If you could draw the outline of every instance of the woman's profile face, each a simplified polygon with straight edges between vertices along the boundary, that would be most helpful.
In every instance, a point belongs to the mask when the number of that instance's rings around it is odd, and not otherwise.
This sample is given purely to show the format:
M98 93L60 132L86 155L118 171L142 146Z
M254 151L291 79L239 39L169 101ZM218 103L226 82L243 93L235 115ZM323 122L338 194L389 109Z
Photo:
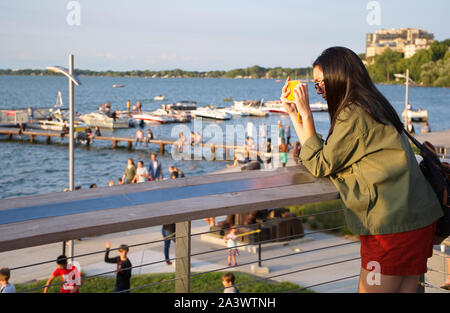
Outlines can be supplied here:
M315 85L315 86L317 93L318 94L322 96L324 100L327 100L326 95L325 85L324 81L324 77L322 69L320 66L315 66L313 69L313 74Z

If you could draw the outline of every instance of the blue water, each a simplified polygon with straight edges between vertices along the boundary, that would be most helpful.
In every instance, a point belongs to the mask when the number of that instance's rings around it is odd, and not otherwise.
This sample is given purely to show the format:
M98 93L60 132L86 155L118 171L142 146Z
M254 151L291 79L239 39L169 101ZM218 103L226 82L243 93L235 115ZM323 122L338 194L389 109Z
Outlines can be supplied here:
M140 100L145 112L160 108L161 103L172 103L181 100L196 100L199 106L212 104L229 106L221 100L230 97L234 100L256 99L275 100L279 97L282 84L271 80L213 79L173 79L90 77L80 77L82 85L76 88L75 101L76 111L83 113L95 111L100 103L110 102L114 109L124 110L128 99L133 104ZM68 156L67 141L52 140L58 144L46 145L41 137L41 143L30 144L26 141L7 141L0 136L0 198L5 198L61 191L68 186ZM151 152L157 152L159 147L155 146L129 151L124 147L113 150L110 142L95 142L91 147L77 146L75 153L75 184L87 189L90 184L95 183L99 186L106 186L111 179L115 181L122 176L128 157L148 163ZM62 77L0 76L0 109L35 107L49 107L55 105L57 92L62 91L63 101L67 107L68 84L67 79ZM187 124L150 125L155 137L164 138L176 137L181 129L187 135L188 130L202 131L204 140L212 142L220 142L220 131L226 134L227 127L233 125L240 133L241 137L247 129L247 123L252 122L257 128L263 121L274 134L278 132L276 125L279 120L285 125L290 123L289 117L275 114L265 118L244 117L224 122L202 121L197 120ZM410 87L410 103L414 106L429 110L429 121L433 132L449 128L450 89L438 88ZM187 176L199 175L225 168L226 161L184 160L174 159L170 153L157 157L162 161L164 170L167 174L169 165L178 166ZM400 114L404 104L404 86L382 85L379 88ZM315 113L316 129L323 134L327 133L329 125L328 113ZM134 136L136 129L114 130L117 135ZM310 84L311 102L321 101ZM151 99L157 94L164 94L167 98L162 102L156 102ZM112 88L112 84L124 84L125 88ZM292 141L296 140L295 134L292 130ZM416 130L420 130L421 125L416 125ZM103 131L105 135L110 133ZM242 143L240 139L236 143Z

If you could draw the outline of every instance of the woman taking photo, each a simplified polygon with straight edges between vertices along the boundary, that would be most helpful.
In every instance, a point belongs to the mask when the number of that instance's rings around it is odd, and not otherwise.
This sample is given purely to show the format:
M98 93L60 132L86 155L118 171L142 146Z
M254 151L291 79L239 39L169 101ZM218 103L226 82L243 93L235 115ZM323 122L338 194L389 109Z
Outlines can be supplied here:
M403 125L392 106L373 84L365 67L357 55L351 50L341 47L334 47L325 50L312 65L316 91L327 101L331 125L325 142L316 132L312 113L310 109L307 85L300 83L293 91L289 87L289 77L282 91L281 100L290 117L302 146L300 157L305 167L316 177L329 177L338 190L345 207L346 222L352 233L360 235L361 245L361 266L358 292L416 292L420 275L427 271L427 258L432 256L432 252L436 221L442 214L440 205L430 185L422 175L407 137L403 133ZM380 280L374 282L369 274L373 270L380 273ZM292 91L296 101L291 102L286 99Z

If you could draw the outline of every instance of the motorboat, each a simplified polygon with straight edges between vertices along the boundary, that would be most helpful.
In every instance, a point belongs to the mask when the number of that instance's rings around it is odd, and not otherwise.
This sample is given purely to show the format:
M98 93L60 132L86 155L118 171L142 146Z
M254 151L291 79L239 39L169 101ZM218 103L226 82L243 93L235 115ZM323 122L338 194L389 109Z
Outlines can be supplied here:
M426 122L428 119L428 110L406 110L408 111L403 110L402 113L402 117L404 121L406 117L409 121L419 122Z
M119 84L115 84L111 86L114 88L121 88L125 87L125 85Z
M216 109L212 109L209 107L201 107L203 108L199 108L196 110L190 113L196 117L207 118L219 120L228 120L232 118L232 115L226 112Z
M69 122L65 121L66 122L51 120L53 121L43 120L39 120L34 122L27 124L27 128L38 129L46 130L59 131L63 131L64 129L69 127ZM84 123L79 121L74 121L74 131L77 132L81 132L85 131L87 127L89 126Z
M283 114L287 114L287 112L284 108L283 104L278 100L272 100L274 101L269 101L265 102L263 107L262 108L263 111L273 113Z
M310 107L312 112L327 112L328 110L328 105L324 103L318 102L310 104Z
M180 101L175 104L164 104L162 105L162 109L168 111L172 110L177 111L193 111L197 109L197 103L194 101Z
M164 95L158 95L154 97L153 100L156 101L162 101L166 98L165 97Z
M97 126L103 128L117 129L124 128L129 128L130 122L130 118L125 115L119 115L114 118L102 112L94 112L86 114L80 116L80 119L88 125L88 126L93 127Z
M264 117L268 116L269 112L262 110L262 108L263 100L245 100L243 101L234 101L234 104L233 109L242 112L249 114L251 116Z
M134 114L133 117L135 120L142 121L145 123L150 124L161 124L172 123L176 120L172 117L167 115L154 113L155 112L146 112L144 113L138 114Z
M217 109L217 111L222 111L226 113L230 114L234 116L238 116L245 117L250 115L249 113L241 111L231 108L219 108L221 109Z
M160 115L168 118L174 120L171 122L179 122L181 123L190 122L191 118L191 116L190 112L180 111L170 110L158 109L149 113L153 114L158 115Z

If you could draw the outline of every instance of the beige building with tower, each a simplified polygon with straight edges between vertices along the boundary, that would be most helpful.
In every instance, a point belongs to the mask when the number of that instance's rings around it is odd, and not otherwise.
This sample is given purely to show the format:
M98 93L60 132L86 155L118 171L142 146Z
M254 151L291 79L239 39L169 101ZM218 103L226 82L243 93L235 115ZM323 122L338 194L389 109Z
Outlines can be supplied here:
M415 28L402 28L398 29L380 30L374 33L370 33L366 35L366 59L383 53L388 48L396 52L403 53L405 58L411 58L419 49L428 49L434 41L434 35L426 30L422 30Z

